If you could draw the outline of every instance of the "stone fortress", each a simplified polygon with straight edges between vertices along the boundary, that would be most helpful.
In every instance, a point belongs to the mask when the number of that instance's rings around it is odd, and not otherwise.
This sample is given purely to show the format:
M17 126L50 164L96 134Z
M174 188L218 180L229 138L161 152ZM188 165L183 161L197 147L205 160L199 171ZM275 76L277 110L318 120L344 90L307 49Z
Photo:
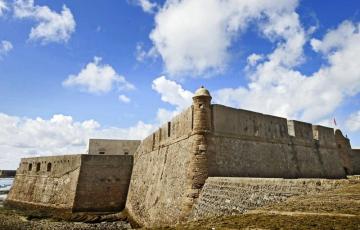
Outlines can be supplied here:
M212 104L210 92L201 86L196 92L193 98L193 104L142 141L111 140L90 139L88 154L30 158L22 159L12 188L6 202L9 206L53 209L69 212L116 212L124 210L131 219L142 226L152 226L169 225L188 220L217 215L242 213L247 210L269 203L283 200L290 196L334 188L349 175L360 174L360 151L351 149L350 141L338 130L330 128L264 114Z

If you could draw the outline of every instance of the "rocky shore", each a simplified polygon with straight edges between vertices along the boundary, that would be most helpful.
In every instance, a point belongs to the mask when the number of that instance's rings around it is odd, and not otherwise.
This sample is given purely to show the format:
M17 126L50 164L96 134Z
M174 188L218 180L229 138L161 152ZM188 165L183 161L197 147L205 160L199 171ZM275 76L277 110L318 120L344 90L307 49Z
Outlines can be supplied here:
M108 229L110 230L115 229L119 230L126 229L132 229L130 224L124 220L117 220L116 216L110 217L91 216L91 217L85 215L73 217L75 221L67 221L51 218L46 217L38 214L31 214L22 212L18 210L10 209L3 206L3 201L0 200L0 229L17 230L31 230L35 229L40 230L85 230L99 230Z

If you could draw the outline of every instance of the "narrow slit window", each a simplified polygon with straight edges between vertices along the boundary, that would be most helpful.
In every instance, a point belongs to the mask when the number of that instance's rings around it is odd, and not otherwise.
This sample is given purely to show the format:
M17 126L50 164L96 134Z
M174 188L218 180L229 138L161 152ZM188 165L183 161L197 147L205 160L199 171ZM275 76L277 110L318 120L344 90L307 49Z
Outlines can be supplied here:
M52 164L49 162L47 165L47 172L50 172L52 168Z
M100 151L99 154L104 155L106 153L104 151Z
M171 133L171 122L168 122L168 137L170 137Z
M28 166L28 171L32 171L32 164L31 162Z

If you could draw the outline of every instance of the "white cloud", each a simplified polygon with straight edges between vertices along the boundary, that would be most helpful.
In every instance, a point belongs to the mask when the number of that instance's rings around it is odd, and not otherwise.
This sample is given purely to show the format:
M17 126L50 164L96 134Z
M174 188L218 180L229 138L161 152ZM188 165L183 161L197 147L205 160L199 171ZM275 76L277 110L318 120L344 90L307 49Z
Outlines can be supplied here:
M157 118L159 125L169 120L174 116L181 112L182 110L191 105L193 93L189 91L183 89L182 86L174 81L166 79L164 75L153 80L152 88L161 95L161 100L175 106L175 110L168 110L163 108L159 108L157 114Z
M360 109L359 111L352 113L347 119L345 123L346 128L350 131L353 132L355 132L360 131Z
M82 90L91 93L99 94L100 93L106 93L112 90L115 84L119 90L130 90L135 88L131 83L127 82L125 78L117 73L113 68L113 67L107 64L101 64L101 57L94 57L93 62L88 63L80 72L79 74L75 75L70 75L63 83L64 86L69 87L78 87Z
M136 4L140 6L143 10L145 12L149 13L153 13L155 9L157 6L158 5L154 2L152 2L148 0L136 0Z
M260 27L264 25L265 29L264 31L269 37L276 34L286 33L288 37L292 31L287 31L283 25L293 22L293 18L297 16L294 12L298 2L297 0L280 0L276 1L260 0L245 1L233 0L224 1L218 0L184 0L180 1L168 0L155 16L155 27L151 33L150 37L157 51L160 55L164 62L166 71L172 76L183 74L202 75L213 72L221 72L225 68L230 56L229 49L233 43L252 21L256 22ZM274 24L271 29L269 24Z
M353 96L360 92L360 73L357 68L360 64L360 41L359 24L354 24L348 21L341 23L338 28L330 31L326 34L322 40L312 40L312 45L314 50L322 53L328 64L321 67L314 74L307 76L294 69L304 60L303 53L303 47L306 42L306 37L298 20L298 16L293 15L287 20L279 22L283 26L278 26L278 22L265 25L264 30L267 36L273 33L278 39L274 38L277 42L277 48L271 53L267 55L267 60L257 64L249 74L251 80L247 87L230 88L217 91L215 95L217 102L229 105L282 116L309 121L317 121L324 118L335 110L342 102L346 97ZM281 27L287 28L284 31Z
M153 80L152 88L161 95L161 100L175 106L180 108L183 109L190 105L192 101L192 99L193 93L189 91L183 89L182 86L174 81L166 79L164 75Z
M255 65L264 58L263 55L261 55L253 53L254 54L249 55L247 58L247 62L249 66L253 66Z
M70 9L63 5L62 10L60 13L51 10L48 6L44 6L34 5L34 0L16 0L14 4L14 16L20 19L29 18L33 19L39 23L36 26L31 28L31 31L29 35L29 40L38 40L45 44L51 42L67 42L70 38L72 33L75 31L76 23Z
M0 0L0 18L4 13L4 12L8 10L8 7L5 0Z
M120 94L118 98L121 102L126 103L128 103L132 100L130 98L123 94L121 94L121 96Z
M0 46L0 59L13 49L13 46L11 42L6 40L2 40L4 41L1 41Z
M78 121L74 121L72 117L58 114L49 119L38 118L34 119L7 115L8 114L0 113L0 150L2 154L0 154L0 169L9 168L13 169L17 167L21 157L26 157L50 155L81 153L85 153L87 144L89 138L135 139L141 139L145 137L153 131L155 127L151 124L146 124L140 121L132 127L126 128L118 128L114 127L104 128L97 122L93 120Z

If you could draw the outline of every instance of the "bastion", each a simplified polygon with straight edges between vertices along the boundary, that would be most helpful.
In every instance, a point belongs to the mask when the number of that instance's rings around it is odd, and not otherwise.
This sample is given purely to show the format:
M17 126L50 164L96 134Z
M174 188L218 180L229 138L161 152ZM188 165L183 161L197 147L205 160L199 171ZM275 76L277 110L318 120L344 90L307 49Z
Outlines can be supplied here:
M142 141L134 155L134 164L126 206L126 210L131 216L133 220L144 226L156 226L173 224L187 220L194 215L194 206L197 202L207 179L216 178L242 177L253 178L283 178L287 179L310 178L343 179L353 171L350 155L352 151L349 141L339 132L335 135L334 130L331 128L259 113L210 103L212 98L208 90L202 87L196 91L193 100L193 104ZM287 182L280 181L277 188L288 189ZM300 186L300 182L295 184Z
M10 206L35 209L42 208L52 209L64 212L112 212L121 211L125 205L131 173L133 161L132 156L102 155L87 155L72 155L26 158L22 159L15 178L14 183L9 193L6 201L6 205Z

